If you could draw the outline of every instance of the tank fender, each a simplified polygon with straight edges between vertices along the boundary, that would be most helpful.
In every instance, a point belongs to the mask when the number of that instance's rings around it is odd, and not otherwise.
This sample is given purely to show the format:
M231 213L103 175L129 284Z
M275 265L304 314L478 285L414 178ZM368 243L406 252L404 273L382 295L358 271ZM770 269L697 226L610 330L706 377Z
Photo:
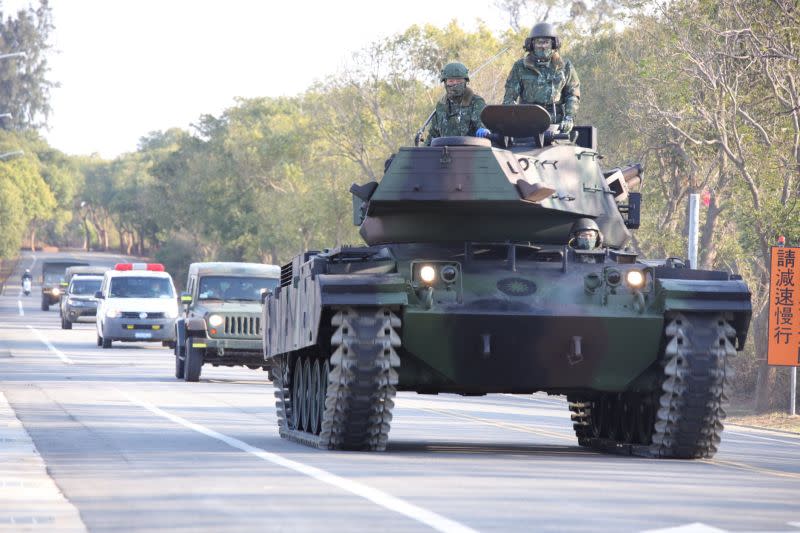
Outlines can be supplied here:
M737 340L737 350L742 350L746 339L752 312L751 299L751 294L744 281L737 279L720 280L686 279L660 279L656 278L656 290L657 300L663 307L664 311L703 312L729 312L733 314L733 325L736 330Z
M315 345L324 326L320 323L323 317L322 308L338 306L402 306L407 304L406 281L400 274L316 274L303 276L296 285L292 284L277 288L264 302L263 313L264 334L263 339L264 355L266 360L275 355L294 351Z
M385 305L400 306L407 305L406 281L403 276L396 274L382 274L368 275L318 275L321 305Z

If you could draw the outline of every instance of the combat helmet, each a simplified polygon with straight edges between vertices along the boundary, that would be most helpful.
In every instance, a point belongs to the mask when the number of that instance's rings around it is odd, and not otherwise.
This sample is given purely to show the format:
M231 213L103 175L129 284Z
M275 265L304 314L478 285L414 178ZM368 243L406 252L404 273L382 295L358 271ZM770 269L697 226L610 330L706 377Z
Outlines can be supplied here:
M524 49L532 53L534 49L533 43L535 38L550 38L553 44L551 48L555 51L559 49L561 45L561 41L559 36L553 25L547 22L540 22L533 26L529 34L524 43Z
M441 72L440 81L444 82L446 79L453 78L463 78L469 81L469 77L468 68L463 64L459 62L451 62L444 66Z

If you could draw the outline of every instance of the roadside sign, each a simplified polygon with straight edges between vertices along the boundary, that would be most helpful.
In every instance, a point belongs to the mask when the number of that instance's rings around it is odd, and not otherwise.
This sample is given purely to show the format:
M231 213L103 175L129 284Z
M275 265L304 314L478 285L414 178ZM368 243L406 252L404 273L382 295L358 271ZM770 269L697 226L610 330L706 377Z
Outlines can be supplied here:
M800 366L800 248L775 246L771 248L769 303L769 338L767 359L769 365L786 366Z

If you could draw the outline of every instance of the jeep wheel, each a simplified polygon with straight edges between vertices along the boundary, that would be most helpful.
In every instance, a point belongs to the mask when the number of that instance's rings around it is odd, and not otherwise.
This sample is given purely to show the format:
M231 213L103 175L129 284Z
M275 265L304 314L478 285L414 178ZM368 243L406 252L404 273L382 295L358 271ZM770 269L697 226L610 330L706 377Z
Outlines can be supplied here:
M185 359L180 355L176 352L174 355L175 359L175 377L178 379L183 379L185 374Z
M101 336L98 333L97 338L97 345L98 347L102 346L103 341Z
M41 310L44 311L48 311L50 307L49 303L44 299L41 302Z
M185 367L184 379L188 382L198 382L201 373L203 362L203 350L199 348L193 348L194 339L191 337L186 338L185 355L185 359L184 363Z
M111 339L104 337L102 337L102 346L104 349L108 349L111 348L112 344L112 343Z
M67 319L62 318L61 323L62 329L66 329L68 330L72 329L72 323Z

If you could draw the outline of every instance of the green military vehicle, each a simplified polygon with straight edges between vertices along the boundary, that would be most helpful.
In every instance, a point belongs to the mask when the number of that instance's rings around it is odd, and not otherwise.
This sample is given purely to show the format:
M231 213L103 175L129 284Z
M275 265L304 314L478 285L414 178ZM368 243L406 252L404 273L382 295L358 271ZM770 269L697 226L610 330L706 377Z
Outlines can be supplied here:
M246 366L253 369L266 368L262 353L261 305L263 294L277 286L280 272L279 266L251 263L223 262L204 262L190 264L186 290L180 297L185 309L176 322L175 377L187 381L199 381L203 364L210 364L214 366Z
M64 291L65 275L68 267L81 266L88 266L88 263L74 260L45 260L42 264L41 291L42 295L41 302L41 310L45 311L49 310L50 306L59 302L61 295Z
M727 272L692 269L681 259L643 260L626 246L639 222L641 166L602 170L594 127L578 127L578 137L552 131L549 114L541 106L487 106L481 116L494 138L448 137L434 139L430 147L401 148L388 164L382 181L352 187L355 220L367 245L300 254L282 268L280 285L264 300L264 356L273 366L280 435L297 442L328 449L382 450L386 447L396 390L471 395L544 392L567 396L580 446L654 457L692 458L713 456L719 443L728 381L728 358L744 345L751 315L750 292L739 276ZM590 248L577 248L574 234L587 221L600 230Z

